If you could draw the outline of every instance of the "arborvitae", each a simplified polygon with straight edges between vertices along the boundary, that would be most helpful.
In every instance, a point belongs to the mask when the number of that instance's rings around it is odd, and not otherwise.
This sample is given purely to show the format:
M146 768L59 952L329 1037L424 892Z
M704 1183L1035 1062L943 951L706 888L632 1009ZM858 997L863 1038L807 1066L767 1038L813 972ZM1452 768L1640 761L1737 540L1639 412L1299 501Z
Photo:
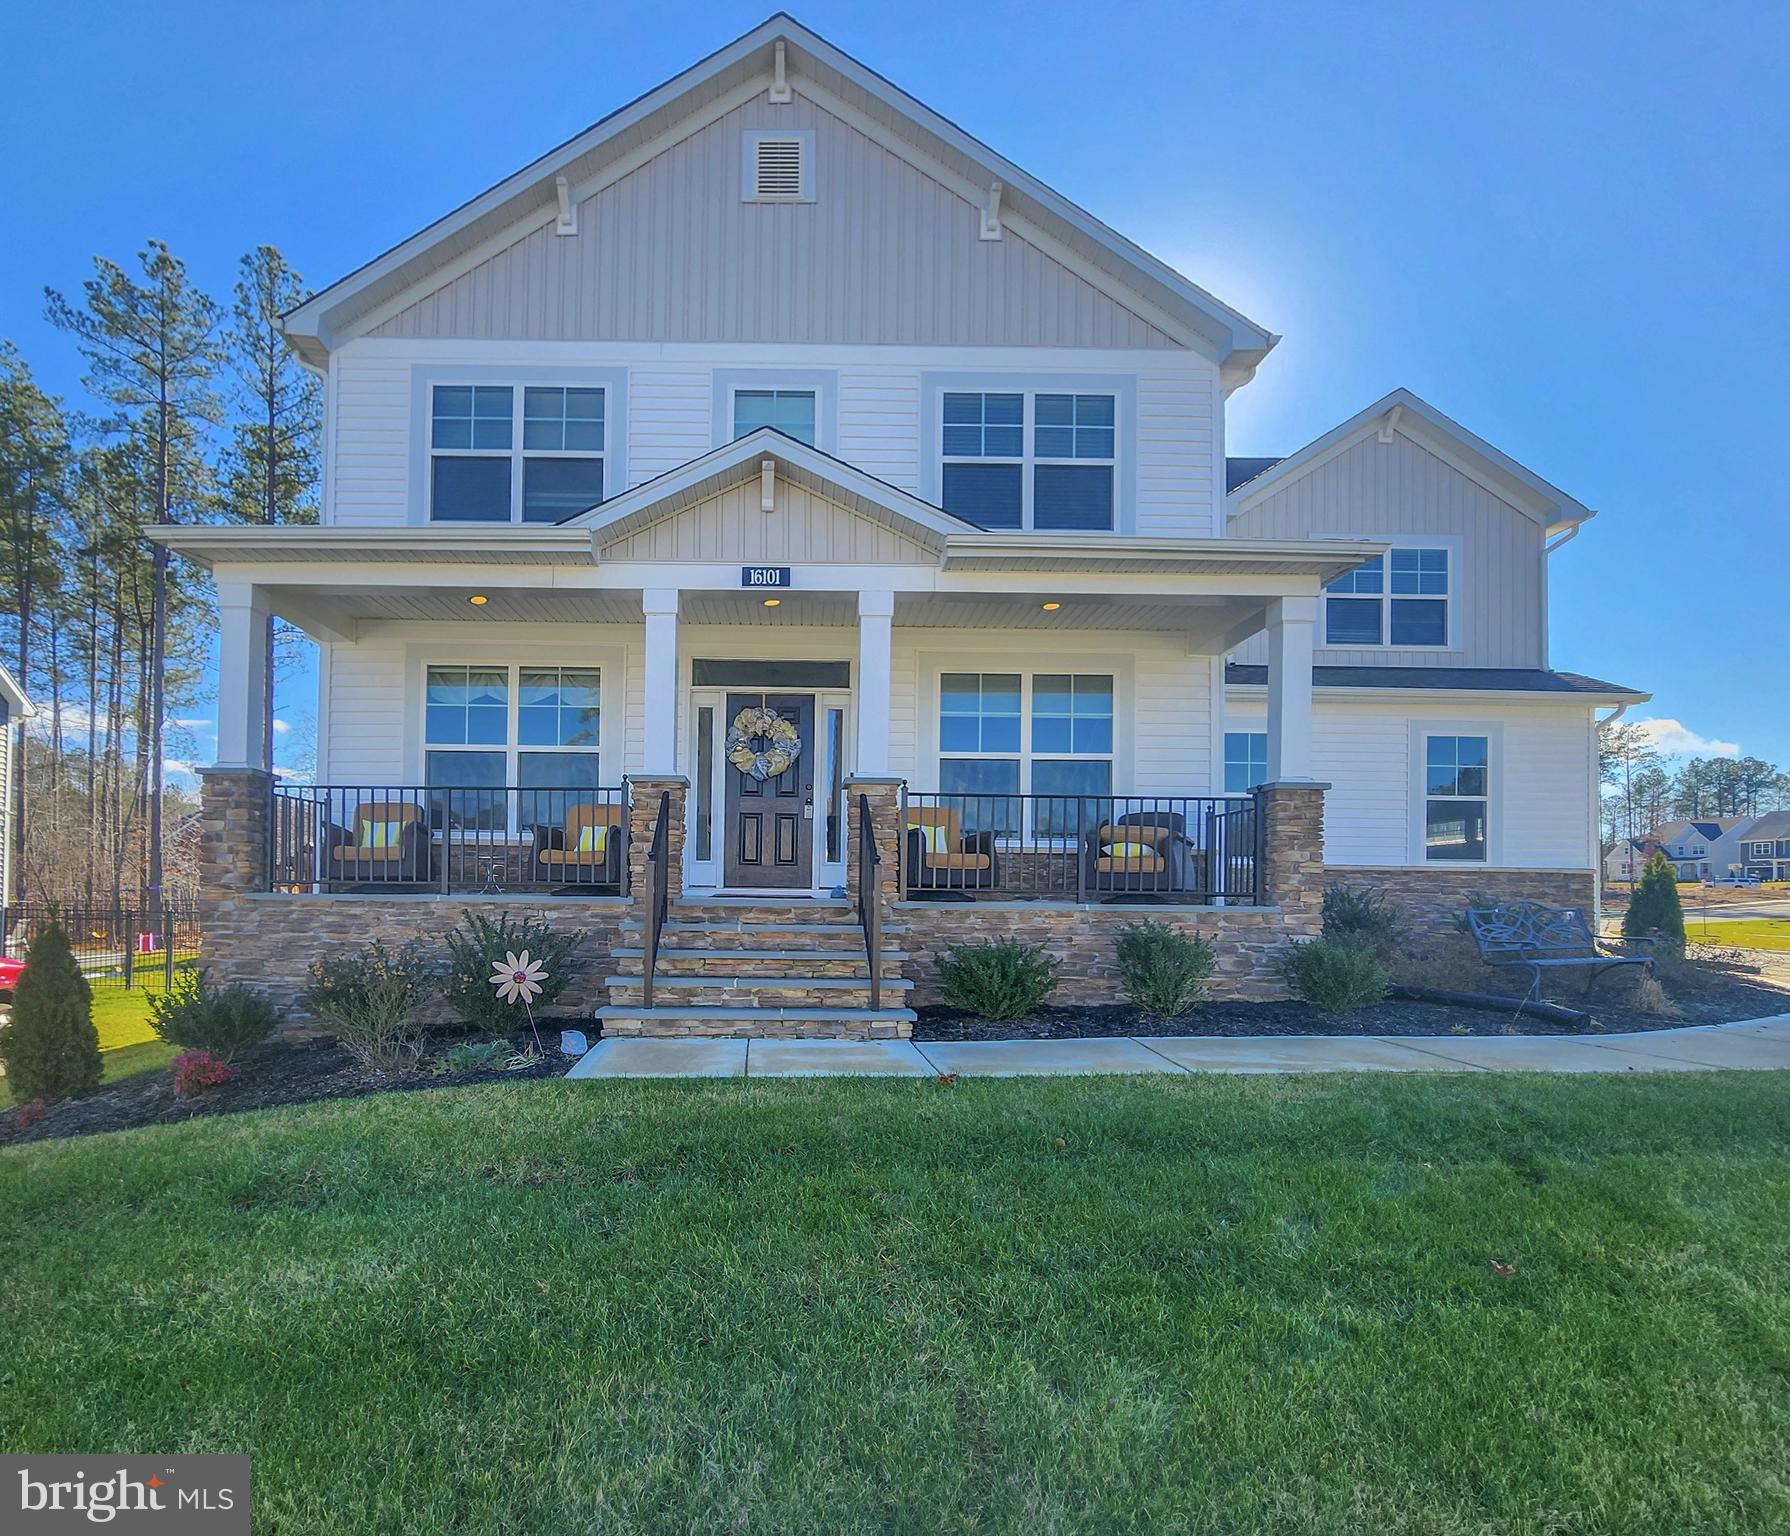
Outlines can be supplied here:
M91 1018L91 991L72 953L66 932L57 920L42 927L27 949L25 968L16 985L10 1025L0 1035L8 1082L16 1102L52 1101L90 1090L101 1081L102 1065L97 1033Z
M1624 935L1631 937L1658 935L1682 944L1685 940L1684 914L1677 887L1676 871L1663 852L1656 850L1645 867L1633 891L1623 926Z

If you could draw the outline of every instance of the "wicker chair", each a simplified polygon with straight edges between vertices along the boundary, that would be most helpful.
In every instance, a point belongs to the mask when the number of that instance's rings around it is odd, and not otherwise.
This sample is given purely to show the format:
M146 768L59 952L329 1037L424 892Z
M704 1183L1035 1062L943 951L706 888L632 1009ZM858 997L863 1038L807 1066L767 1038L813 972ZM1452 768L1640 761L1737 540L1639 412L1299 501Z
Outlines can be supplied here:
M1090 893L1153 897L1180 895L1199 890L1198 869L1202 855L1186 835L1186 818L1178 812L1138 811L1124 814L1086 837L1083 850L1085 887ZM1118 855L1109 850L1127 844L1136 850Z
M421 806L408 802L371 801L357 805L349 829L328 823L325 832L329 860L327 877L331 883L353 884L427 881L431 876L430 839ZM394 825L398 830L396 838L388 835Z
M564 886L620 890L624 874L626 836L623 808L616 803L576 804L567 808L564 826L537 826L533 828L536 879ZM601 847L580 848L585 828L594 828Z
M993 831L964 835L960 811L946 806L923 807L910 805L905 810L904 879L908 891L965 891L994 888L999 885L1000 871ZM930 848L926 829L937 829L939 834Z

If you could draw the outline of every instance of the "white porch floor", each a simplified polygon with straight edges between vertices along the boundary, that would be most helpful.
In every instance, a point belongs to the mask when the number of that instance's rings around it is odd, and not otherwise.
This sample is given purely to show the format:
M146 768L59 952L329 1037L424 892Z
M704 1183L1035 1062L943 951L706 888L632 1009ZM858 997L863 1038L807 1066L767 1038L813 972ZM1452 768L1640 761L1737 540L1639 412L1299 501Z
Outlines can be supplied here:
M1013 1076L1036 1075L1345 1072L1652 1072L1790 1068L1789 1015L1735 1023L1603 1036L1281 1037L1254 1039L1199 1037L1134 1037L958 1043L883 1041L737 1039L613 1039L599 1042L565 1074L569 1079L632 1078L846 1076Z

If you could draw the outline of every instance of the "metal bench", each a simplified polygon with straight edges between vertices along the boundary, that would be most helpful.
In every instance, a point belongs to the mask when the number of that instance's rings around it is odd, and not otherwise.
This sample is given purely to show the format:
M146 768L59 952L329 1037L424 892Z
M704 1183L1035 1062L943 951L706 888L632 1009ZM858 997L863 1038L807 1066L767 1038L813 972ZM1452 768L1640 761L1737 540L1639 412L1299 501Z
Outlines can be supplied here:
M1588 971L1585 994L1588 999L1595 985L1609 971L1641 965L1651 977L1656 965L1651 957L1615 956L1598 953L1596 938L1585 913L1579 909L1550 907L1530 902L1511 902L1467 911L1467 923L1481 959L1489 966L1526 968L1532 978L1526 998L1539 996L1545 970L1580 969Z

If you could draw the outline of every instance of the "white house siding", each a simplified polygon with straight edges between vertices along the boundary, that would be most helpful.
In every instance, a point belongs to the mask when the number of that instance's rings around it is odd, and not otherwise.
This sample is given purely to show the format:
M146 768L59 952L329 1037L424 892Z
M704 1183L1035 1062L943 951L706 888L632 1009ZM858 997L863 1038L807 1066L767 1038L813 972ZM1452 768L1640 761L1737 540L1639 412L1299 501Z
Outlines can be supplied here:
M1399 432L1386 444L1371 431L1365 438L1230 519L1229 531L1239 537L1282 538L1327 537L1365 539L1429 535L1458 541L1456 585L1458 649L1318 648L1318 664L1440 665L1535 668L1545 665L1543 528L1457 468ZM1236 652L1237 660L1265 662L1266 640L1258 636Z
M1177 344L1155 325L1010 228L1000 241L981 241L979 205L802 95L789 105L774 106L761 96L702 126L578 204L578 234L560 237L545 223L381 319L373 335L423 337L1107 347L1172 347ZM742 137L751 130L812 132L814 200L795 204L755 203L741 199Z
M406 773L404 732L405 702L404 650L401 640L392 640L330 645L326 678L327 689L324 762L319 765L322 781L337 784L400 784Z
M1222 531L1218 369L1195 352L1088 351L929 347L919 348L796 347L770 351L747 347L512 341L402 341L363 339L345 343L335 355L327 414L329 445L324 521L337 524L392 525L423 522L424 508L412 503L416 454L429 424L411 420L417 369L433 375L462 366L498 383L510 369L521 383L536 369L575 379L578 368L624 377L625 398L609 414L626 425L625 464L627 484L638 485L706 453L715 445L715 375L755 369L823 372L837 376L837 456L907 491L922 491L922 377L955 374L1020 389L1067 376L1098 386L1107 378L1122 397L1135 385L1136 413L1135 436L1136 531L1147 536L1209 536Z
M1470 869L1476 866L1426 863L1413 857L1412 841L1418 786L1412 779L1413 737L1426 730L1502 735L1502 785L1495 787L1493 814L1501 826L1501 868L1589 870L1597 860L1590 787L1595 769L1591 709L1573 704L1531 705L1457 697L1443 702L1351 701L1320 693L1314 712L1314 775L1332 786L1326 797L1326 862L1333 865ZM1261 700L1231 698L1226 707L1226 728L1235 731L1266 729Z

